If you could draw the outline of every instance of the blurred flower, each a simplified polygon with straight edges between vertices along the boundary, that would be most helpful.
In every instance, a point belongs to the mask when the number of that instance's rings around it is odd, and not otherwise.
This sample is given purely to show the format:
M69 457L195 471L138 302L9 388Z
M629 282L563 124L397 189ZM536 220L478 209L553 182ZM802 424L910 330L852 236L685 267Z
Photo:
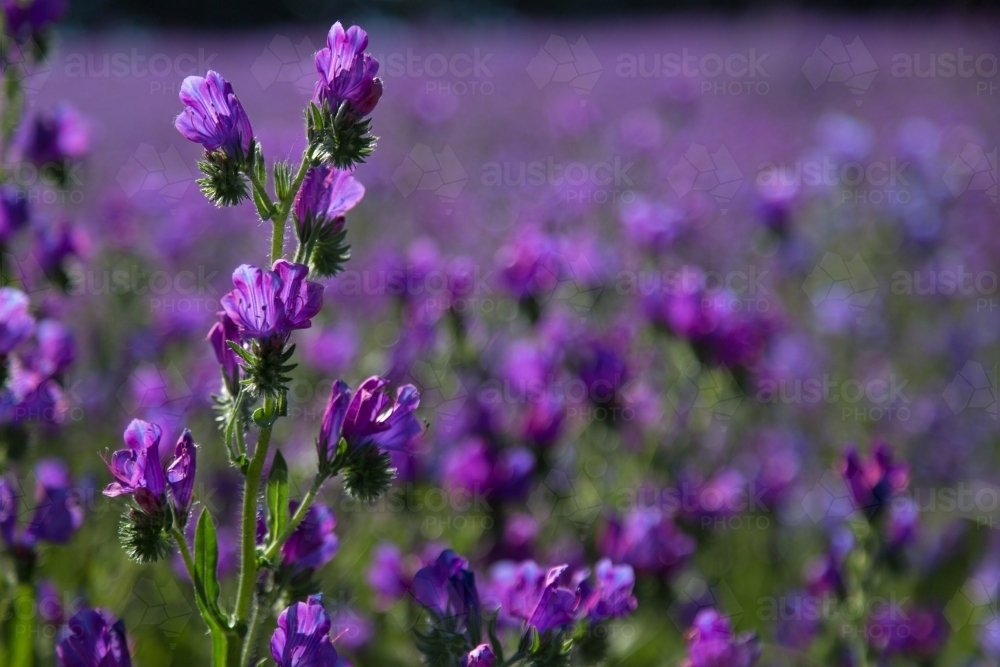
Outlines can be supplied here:
M0 243L5 243L9 241L15 232L24 227L28 221L29 215L28 198L27 193L22 192L11 186L0 186Z
M406 566L402 553L396 545L384 541L375 546L371 563L366 573L366 580L379 599L382 606L388 606L403 597L412 584L412 577L406 572Z
M885 656L907 655L917 658L929 658L937 653L947 637L947 627L939 614L920 608L909 608L905 610L892 606L878 613L868 621L865 631L869 642Z
M686 559L694 553L696 545L694 539L679 530L669 515L656 508L639 508L631 511L622 518L610 518L598 542L598 551L616 562L628 563L641 572L668 576L679 569Z
M913 499L906 497L900 497L891 503L888 520L885 526L886 537L890 548L897 549L914 541L919 533L920 525L920 508Z
M73 488L68 466L59 459L50 458L39 461L34 468L36 480L35 497L35 512L25 532L25 544L32 546L37 539L57 544L66 544L83 523L83 510L78 497Z
M218 315L218 321L212 326L207 337L213 349L216 359L222 368L224 382L230 396L235 396L239 393L240 385L240 365L238 356L228 344L228 341L239 342L239 334L237 326L230 317L221 311Z
M327 46L316 53L315 62L320 78L315 87L313 99L317 104L327 104L334 114L342 102L348 102L352 111L359 116L367 116L373 111L382 94L382 81L376 77L379 67L378 61L370 55L363 53L369 43L367 33L358 26L352 26L346 30L339 21L333 24L327 36Z
M728 618L722 617L714 609L708 608L699 612L687 634L687 659L682 663L683 667L752 667L758 660L761 649L760 644L753 633L746 633L737 637L733 632Z
M322 595L312 595L304 602L296 602L281 612L277 621L277 627L271 637L270 646L272 656L279 667L316 667L330 665L337 665L339 657L336 650L330 640L331 619L322 605Z
M496 663L496 658L489 644L481 644L475 648L469 653L465 667L494 667Z
M0 3L5 16L6 28L10 34L17 37L32 36L36 35L50 24L62 17L66 8L66 0L4 0Z
M102 609L84 608L75 614L60 632L56 646L56 651L59 667L132 667L124 624L111 613Z
M0 354L7 355L16 347L30 337L35 329L35 320L28 311L30 305L27 295L17 289L3 286L0 290Z
M89 129L82 116L70 105L63 103L55 107L51 113L41 113L36 115L23 127L19 137L19 143L26 159L39 166L64 163L68 159L79 159L86 154L90 146Z
M234 93L231 84L215 71L209 70L206 77L187 76L181 85L179 96L185 107L175 120L175 128L188 140L200 144L209 152L220 150L237 161L249 157L254 136L250 121L241 103Z
M851 492L856 508L866 511L869 516L873 516L897 495L906 489L909 483L909 466L905 463L893 463L893 451L884 441L876 441L873 446L872 457L867 460L862 459L854 446L849 447L837 465Z
M282 547L281 552L283 564L296 569L303 569L317 570L330 562L338 550L339 542L334 532L336 521L333 511L327 506L321 503L314 503L307 511L305 517ZM290 501L289 512L293 515L299 505L298 501Z
M410 591L417 602L440 617L452 618L456 620L459 633L469 627L478 628L481 621L481 605L474 575L468 568L468 562L450 550L443 550L437 560L419 570L414 577Z
M635 578L633 568L628 565L613 565L609 558L599 560L595 567L595 581L591 585L588 580L581 581L582 606L591 622L597 622L613 618L620 618L631 614L637 608L637 600L632 594Z

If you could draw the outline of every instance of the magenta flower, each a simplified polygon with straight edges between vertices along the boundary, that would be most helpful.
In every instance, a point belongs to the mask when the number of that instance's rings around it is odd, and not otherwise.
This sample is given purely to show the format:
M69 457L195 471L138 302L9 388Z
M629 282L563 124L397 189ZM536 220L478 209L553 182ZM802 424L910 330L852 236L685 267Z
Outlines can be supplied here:
M26 159L39 166L62 163L68 159L80 159L86 154L90 146L90 137L88 125L81 115L69 104L60 104L54 108L52 112L37 115L24 126L19 137L19 142Z
M528 560L517 564L506 562L497 563L490 569L490 597L500 604L501 615L509 622L523 621L541 633L570 625L578 618L582 596L578 591L559 586L560 580L568 569L568 565L561 565L545 570L533 561Z
M936 655L947 638L948 632L942 616L926 609L911 607L904 609L895 604L889 604L873 614L866 624L865 635L873 646L887 658L903 654L917 659L930 658Z
M309 169L296 196L292 210L300 239L312 239L315 231L326 224L331 224L335 233L344 227L344 215L360 202L365 192L364 186L354 178L350 171L323 164Z
M320 78L315 87L313 99L317 104L327 104L334 113L342 102L348 102L352 111L360 117L369 115L377 104L382 94L382 81L376 77L379 67L378 61L364 51L368 44L368 34L358 26L353 26L345 30L339 20L330 29L327 39L327 46L316 53L315 62Z
M82 257L87 250L88 242L86 235L69 220L64 218L48 224L37 225L33 240L33 253L41 268L48 277L58 279L65 270L65 264L68 259L75 257Z
M27 295L18 289L3 286L0 290L0 355L7 355L16 347L30 337L35 329L35 320L28 311L30 305Z
M111 613L101 609L84 608L72 617L69 622L60 632L56 650L59 667L131 667L131 662L124 624Z
M327 506L321 503L315 503L308 509L305 517L281 548L281 555L284 564L297 569L319 569L331 561L339 547L339 541L334 532L336 521L333 511ZM296 500L289 503L289 510L293 515L299 505Z
M271 638L270 645L272 657L279 667L331 667L337 665L339 658L336 650L330 640L331 619L322 605L322 595L312 595L304 602L298 602L283 610L277 619L277 627Z
M496 662L496 658L489 644L481 644L475 648L469 653L465 667L495 667Z
M317 445L320 462L328 462L334 458L337 446L341 437L345 438L349 452L356 452L370 443L386 450L399 450L409 443L421 431L419 423L412 413L419 406L419 393L413 385L406 385L398 389L394 403L390 398L387 388L388 380L375 376L364 381L353 396L349 387L342 381L335 382L324 414Z
M679 569L694 552L696 545L694 539L679 530L669 514L652 507L636 509L621 518L611 518L598 540L598 551L616 562L628 563L641 572L663 575L669 575Z
M752 667L759 658L761 647L753 633L746 633L735 637L728 619L719 615L714 609L706 608L699 612L687 633L688 647L686 660L682 663L682 667Z
M28 363L35 371L48 378L54 377L60 374L72 363L76 356L76 348L72 332L62 323L53 319L43 319L37 323L35 335L35 345L29 354L23 355L32 357Z
M250 121L241 103L234 93L231 84L215 71L209 70L206 77L188 76L182 83L179 98L185 107L175 120L175 127L188 140L200 144L209 152L221 150L231 158L242 159L250 155L253 139L253 132Z
M399 548L394 544L386 542L378 544L375 548L371 563L366 573L366 581L375 593L381 606L388 607L398 600L402 599L412 584L412 576L407 572L403 556ZM0 487L0 512L2 512L2 487ZM2 528L2 514L0 514L0 528Z
M292 330L310 328L311 318L318 313L322 305L323 285L305 279L308 273L308 267L279 260L274 263L272 271L265 271L250 265L242 265L233 272L233 281L236 288L221 298L221 303L226 315L230 318L244 340L287 336Z

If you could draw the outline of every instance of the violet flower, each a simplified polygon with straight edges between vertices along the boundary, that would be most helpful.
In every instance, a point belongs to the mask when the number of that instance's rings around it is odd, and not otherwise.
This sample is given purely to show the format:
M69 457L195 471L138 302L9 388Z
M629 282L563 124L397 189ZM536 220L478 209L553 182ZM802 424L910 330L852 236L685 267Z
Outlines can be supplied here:
M271 271L265 271L250 265L243 264L233 272L233 281L236 288L221 298L221 304L226 314L236 326L244 342L251 339L266 340L273 337L284 338L294 329L305 329L311 327L311 318L318 313L322 305L323 285L305 279L308 274L308 267L278 259L274 264Z
M30 337L35 329L35 320L28 311L29 307L29 299L25 293L17 289L3 286L0 290L0 355L7 355L16 347Z
M315 503L308 509L305 517L292 533L287 541L281 548L281 555L284 564L293 568L316 570L330 562L339 548L339 541L334 532L336 521L333 511L327 506L321 503ZM290 501L289 512L293 515L299 505L298 501Z
M8 32L15 37L35 36L51 24L63 16L66 8L66 0L2 0L1 4L4 15Z
M68 467L61 460L49 458L40 461L33 467L36 479L35 498L35 510L31 520L25 531L25 543L29 546L40 540L56 544L66 544L83 523L83 509L74 490Z
M80 159L89 151L90 141L88 125L81 115L71 106L65 103L56 106L51 113L42 113L29 120L20 133L19 142L25 158L38 166L50 165L54 163L63 164L67 159Z
M340 169L322 163L309 169L296 196L292 210L299 240L305 241L313 238L317 229L330 224L334 233L341 231L345 223L344 215L360 202L366 192L364 186L354 178L350 170Z
M849 447L838 465L841 473L849 488L856 508L865 511L869 517L873 516L896 496L907 488L909 481L909 466L905 463L894 463L892 450L884 441L875 441L871 458L867 460L862 459L854 447Z
M627 563L642 572L667 576L678 570L695 551L696 544L694 539L679 530L669 515L655 508L639 508L627 514L622 518L611 518L598 541L599 552L617 562Z
M235 323L223 311L217 314L219 321L214 324L210 330L207 338L212 346L216 358L222 369L225 386L231 396L238 395L240 387L240 365L238 356L228 344L228 341L239 342L239 331Z
M604 558L599 561L595 567L595 582L591 584L585 580L580 585L583 592L582 605L591 621L596 622L614 618L620 618L631 614L637 608L637 601L632 592L635 581L634 569L628 565L613 565L610 559Z
M381 606L387 608L397 601L403 598L412 584L412 576L407 571L403 555L397 545L387 542L376 545L371 563L366 573L366 581L375 593ZM0 530L3 526L2 519L2 487L0 487Z
M467 658L466 667L495 667L496 663L496 658L489 644L482 644L471 650Z
M105 457L105 463L111 473L116 480L107 486L103 492L108 498L131 494L139 506L148 514L155 514L163 509L166 484L162 463L159 457L159 446L161 435L161 428L153 423L135 419L129 425L122 436L129 448L115 451L109 460Z
M59 667L131 667L131 662L124 624L110 612L100 609L84 608L74 615L60 632L56 652Z
M357 452L369 444L373 444L384 450L399 450L409 443L422 430L413 412L419 406L419 392L413 385L404 385L397 390L395 400L390 399L387 387L389 381L376 375L364 381L353 395L345 382L339 380L334 384L323 418L317 445L320 462L333 461L341 436L346 440L349 453Z
M339 657L329 637L332 624L329 616L323 607L321 595L312 595L304 602L296 602L281 612L277 620L277 627L271 637L270 646L272 656L279 667L325 667L337 665Z
M24 227L28 221L29 213L27 194L22 192L11 186L0 186L0 243L5 243L9 241L15 232Z
M566 627L575 622L585 610L581 605L585 591L580 589L572 590L559 585L560 580L568 569L568 565L561 565L545 570L533 561L528 560L517 564L506 562L497 563L490 570L490 597L494 603L499 602L501 614L507 622L521 621L541 633Z
M682 663L683 667L752 667L759 658L761 646L753 633L745 633L739 636L734 635L728 618L720 616L714 609L706 608L699 612L687 634L688 647L686 660Z
M175 446L174 457L165 470L166 481L170 489L173 500L173 507L175 515L181 518L183 524L190 508L196 470L196 459L197 449L189 429L184 429Z
M215 71L209 70L205 77L187 76L181 86L179 97L185 107L175 120L175 127L188 140L200 144L209 152L220 150L230 157L240 161L251 154L254 135L250 121L242 105L236 96L230 83Z
M456 619L458 626L458 631L467 628L478 634L481 621L481 605L474 575L468 568L468 562L449 549L443 550L437 560L416 572L410 591L416 601L439 617Z
M327 46L316 53L315 62L320 78L315 87L313 99L318 105L326 104L334 114L342 102L347 102L354 113L360 117L370 115L382 95L382 81L376 77L379 67L378 61L370 55L363 53L369 43L367 33L358 26L352 26L345 30L339 20L331 28L327 37Z

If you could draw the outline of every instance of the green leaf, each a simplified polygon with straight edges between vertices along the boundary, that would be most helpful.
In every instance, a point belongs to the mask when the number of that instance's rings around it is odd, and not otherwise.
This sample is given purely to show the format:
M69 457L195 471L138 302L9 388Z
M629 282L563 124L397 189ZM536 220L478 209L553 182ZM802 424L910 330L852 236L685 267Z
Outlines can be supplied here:
M289 520L289 492L288 471L286 463L280 451L276 451L266 486L266 495L268 515L268 527L271 540L275 540L284 530Z
M273 211L257 188L252 188L252 192L253 200L259 215L262 221L266 221L271 218Z
M495 613L489 620L488 627L488 634L493 652L499 665L504 663L504 657L502 645L497 635L497 627L499 614Z
M273 167L273 173L275 193L278 201L284 203L290 195L291 185L292 180L291 173L291 167L287 161L283 161L276 163Z
M218 549L216 529L210 513L206 507L202 512L197 525L195 539L195 585L202 593L209 610L217 619L222 619L218 604L221 588L217 577L218 559Z

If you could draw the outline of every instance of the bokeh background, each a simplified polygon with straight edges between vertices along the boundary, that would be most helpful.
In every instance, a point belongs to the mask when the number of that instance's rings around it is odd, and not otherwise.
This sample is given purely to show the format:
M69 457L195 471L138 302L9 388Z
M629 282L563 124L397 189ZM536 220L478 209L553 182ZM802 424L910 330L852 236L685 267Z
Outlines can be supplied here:
M583 564L614 551L606 537L616 522L651 522L617 558L636 566L639 611L609 629L609 665L675 665L685 656L683 632L699 607L716 606L742 631L755 630L766 646L761 664L836 665L844 634L860 627L883 664L987 665L1000 658L997 583L1000 579L997 366L1000 361L1000 212L997 201L1000 88L997 16L983 3L822 3L818 6L672 3L393 3L73 2L45 66L25 83L29 113L69 100L89 123L93 148L66 187L34 182L40 212L71 217L86 241L70 267L70 294L51 303L78 338L78 358L66 378L67 419L33 439L31 459L54 454L69 461L86 502L87 524L68 547L46 550L41 570L61 587L67 610L80 599L116 610L135 639L135 663L147 667L206 664L207 637L177 565L128 563L115 537L120 506L99 494L108 477L97 451L118 447L127 421L138 417L161 422L169 442L187 425L202 446L197 494L223 525L219 538L235 550L236 483L209 408L219 371L205 337L237 263L264 261L269 233L250 204L214 210L195 185L200 150L173 129L182 78L214 68L234 84L269 160L296 159L304 146L302 111L316 81L313 58L334 19L365 26L386 87L372 121L379 149L356 173L368 194L348 218L353 257L345 274L329 282L321 323L296 338L302 358L278 440L304 492L315 464L312 444L332 379L380 374L421 387L425 432L402 459L394 494L374 508L359 508L334 485L324 495L337 516L338 554L322 574L322 588L344 634L337 644L356 665L416 665L406 606L381 597L366 575L391 542L411 569L436 547L451 545L483 572L502 558ZM846 500L834 468L849 442L868 453L883 438L910 467L908 493L889 530L908 530L872 585L878 595L923 615L887 644L866 620L775 614L841 564ZM9 267L36 262L30 251L10 250ZM31 298L49 299L43 280ZM667 506L667 491L689 502Z

